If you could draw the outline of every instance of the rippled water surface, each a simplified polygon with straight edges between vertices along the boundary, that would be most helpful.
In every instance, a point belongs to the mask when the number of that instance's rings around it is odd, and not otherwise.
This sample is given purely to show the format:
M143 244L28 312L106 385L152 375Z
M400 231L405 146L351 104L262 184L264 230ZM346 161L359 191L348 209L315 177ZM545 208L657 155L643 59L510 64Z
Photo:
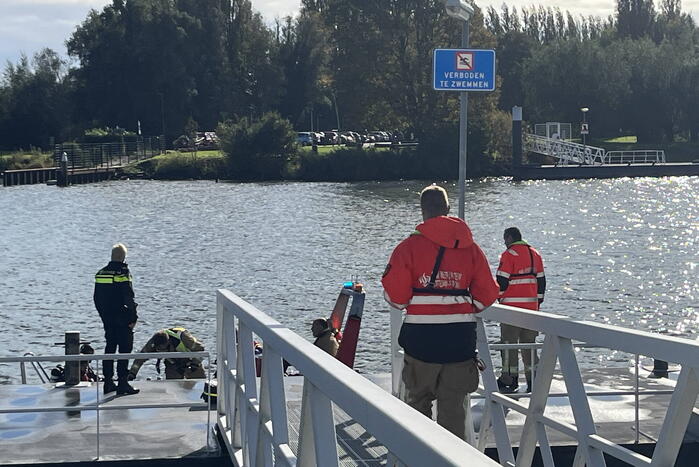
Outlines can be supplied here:
M0 316L4 329L0 355L61 353L53 344L62 340L64 330L78 330L99 349L104 344L101 325L92 302L94 273L107 263L111 245L119 241L127 243L141 320L136 330L136 348L140 347L156 329L183 324L213 350L215 334L215 289L227 287L309 339L311 319L328 315L343 281L355 275L366 284L367 298L356 365L363 371L387 371L389 322L379 280L392 248L420 222L418 192L425 182L332 184L314 183L239 184L202 182L123 181L61 188L39 185L0 189ZM690 337L699 335L698 274L699 178L693 177L600 180L513 182L505 178L470 182L465 215L494 270L503 247L500 235L507 226L518 225L527 239L544 255L549 288L543 310L595 321ZM588 366L604 360L623 360L624 356L587 350L582 359ZM19 379L18 365L0 366L0 382ZM449 187L455 204L456 188Z

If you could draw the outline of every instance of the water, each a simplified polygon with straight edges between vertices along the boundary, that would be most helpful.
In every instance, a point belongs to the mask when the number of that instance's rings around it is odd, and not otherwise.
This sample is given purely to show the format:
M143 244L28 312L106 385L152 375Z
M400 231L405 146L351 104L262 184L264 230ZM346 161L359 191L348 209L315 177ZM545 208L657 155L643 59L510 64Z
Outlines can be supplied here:
M342 283L354 275L366 284L367 298L356 365L363 372L388 371L389 321L379 281L392 248L420 222L418 194L425 182L231 184L193 181L168 182L132 180L77 186L64 189L39 185L0 189L0 318L5 328L0 344L0 355L20 355L30 350L38 354L60 354L63 350L52 344L62 341L64 330L77 330L99 350L104 344L101 324L92 303L94 273L107 263L111 245L119 241L127 244L140 317L134 338L139 349L156 329L184 324L212 350L215 346L215 289L228 288L310 340L310 323L315 317L328 316ZM543 310L595 321L689 337L699 336L699 303L697 239L699 232L699 177L677 177L603 180L513 182L508 179L486 179L468 184L466 216L494 271L503 246L501 238L504 228L516 225L544 257L549 288ZM580 354L584 366L624 360L627 356L587 349ZM18 365L0 366L0 382L19 381ZM456 187L448 185L456 213ZM145 366L144 374L154 375L152 365Z

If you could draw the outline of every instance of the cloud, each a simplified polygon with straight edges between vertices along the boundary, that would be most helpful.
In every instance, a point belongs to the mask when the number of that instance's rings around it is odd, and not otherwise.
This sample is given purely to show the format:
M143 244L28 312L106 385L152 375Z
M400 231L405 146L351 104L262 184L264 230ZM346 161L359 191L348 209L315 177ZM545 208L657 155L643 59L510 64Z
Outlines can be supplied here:
M0 64L4 64L8 60L14 62L24 53L30 56L44 47L51 48L66 56L65 42L74 30L86 17L91 8L100 9L111 0L1 0L0 5L0 18L4 18L0 25Z

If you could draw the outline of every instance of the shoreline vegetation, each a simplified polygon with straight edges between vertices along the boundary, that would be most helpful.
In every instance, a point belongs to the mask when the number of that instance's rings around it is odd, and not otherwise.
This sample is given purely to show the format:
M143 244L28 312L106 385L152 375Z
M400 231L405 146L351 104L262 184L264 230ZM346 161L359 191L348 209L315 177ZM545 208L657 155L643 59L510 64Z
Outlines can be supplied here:
M169 150L165 153L146 160L131 164L123 169L123 176L162 180L221 180L310 181L349 182L371 180L390 180L430 178L453 178L458 160L452 150L448 155L452 163L436 154L432 157L428 157L429 148L409 147L395 149L390 147L348 147L335 145L331 146L318 146L318 153L313 152L310 146L296 148L295 153L282 168L277 177L241 177L231 173L227 154L221 150L186 152ZM589 145L597 145L609 150L665 149L668 162L690 162L699 159L699 143L677 142L667 145L639 144L632 135L611 140L591 141ZM16 151L10 154L0 154L0 171L47 167L55 166L50 153ZM481 167L469 167L473 178L491 176L512 176L509 158L501 158ZM546 158L533 156L530 162L547 163Z

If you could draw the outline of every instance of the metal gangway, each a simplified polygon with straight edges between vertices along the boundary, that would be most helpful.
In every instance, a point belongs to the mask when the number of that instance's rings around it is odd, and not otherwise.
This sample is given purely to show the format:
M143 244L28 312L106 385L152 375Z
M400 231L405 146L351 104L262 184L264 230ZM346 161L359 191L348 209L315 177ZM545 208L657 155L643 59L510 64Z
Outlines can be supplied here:
M605 149L576 143L560 139L546 137L533 134L524 134L524 147L525 151L533 152L549 156L556 158L558 164L567 165L600 165L604 164L605 154Z
M486 364L479 393L485 404L477 433L470 422L469 444L460 440L362 376L353 371L229 291L219 290L217 295L219 396L218 426L235 465L339 466L333 405L342 409L388 450L388 466L454 465L498 465L483 453L490 442L495 444L501 466L531 466L538 446L545 466L555 466L548 433L550 429L574 440L577 445L574 466L605 466L605 454L634 466L672 466L676 459L699 393L699 342L496 304L480 314L477 325L479 354ZM599 435L590 408L589 397L584 386L575 350L579 343L677 363L681 369L675 388L664 393L670 400L652 457L644 456ZM486 320L492 324L502 323L537 330L544 336L540 361L528 401L498 392L495 372L485 326ZM284 361L296 366L303 374L303 394L297 451L291 449L283 367ZM549 388L559 365L575 422L563 421L545 413L547 406L556 405ZM402 356L396 341L402 318L400 311L391 311L393 393L399 396ZM506 411L518 412L526 418L515 458L506 420ZM261 379L256 378L253 343L255 336L264 342Z
M342 410L386 448L396 461L391 465L422 466L498 466L496 462L419 413L392 395L231 292L219 289L217 296L218 333L217 337L218 405L218 428L235 466L241 466L336 467L340 465L338 455L334 406ZM297 440L290 436L290 413L283 369L285 360L302 373L303 387L300 415L294 414L293 420L300 418ZM257 379L253 341L255 337L263 342L261 377Z
M666 158L664 150L607 151L603 148L575 143L570 141L533 134L524 134L524 150L553 157L557 159L556 165L589 165L593 166L608 165L651 164L666 163Z

